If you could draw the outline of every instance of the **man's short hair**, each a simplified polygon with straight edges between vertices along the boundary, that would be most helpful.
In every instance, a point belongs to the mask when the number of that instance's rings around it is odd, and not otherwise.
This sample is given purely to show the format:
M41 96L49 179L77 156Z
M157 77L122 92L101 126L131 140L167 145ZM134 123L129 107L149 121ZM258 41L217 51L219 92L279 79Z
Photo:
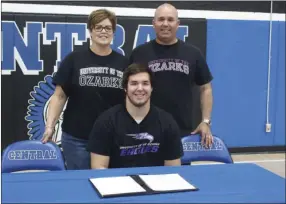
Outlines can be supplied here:
M99 9L90 13L90 16L89 14L88 19L87 26L90 32L94 29L95 25L106 19L109 19L112 25L113 32L115 32L116 28L117 20L115 13L106 9Z
M142 64L134 63L130 65L124 70L123 76L122 83L123 88L126 90L130 75L131 76L140 73L148 73L151 85L153 87L154 80L153 73L148 67Z

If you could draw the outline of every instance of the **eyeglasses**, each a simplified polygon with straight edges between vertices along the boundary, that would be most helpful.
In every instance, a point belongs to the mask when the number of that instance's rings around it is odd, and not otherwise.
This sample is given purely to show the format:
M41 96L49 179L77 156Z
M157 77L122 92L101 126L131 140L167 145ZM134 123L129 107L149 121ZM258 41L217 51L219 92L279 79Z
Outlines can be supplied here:
M101 32L104 28L105 31L109 33L112 32L113 28L112 30L112 26L106 26L96 25L94 28L96 32Z

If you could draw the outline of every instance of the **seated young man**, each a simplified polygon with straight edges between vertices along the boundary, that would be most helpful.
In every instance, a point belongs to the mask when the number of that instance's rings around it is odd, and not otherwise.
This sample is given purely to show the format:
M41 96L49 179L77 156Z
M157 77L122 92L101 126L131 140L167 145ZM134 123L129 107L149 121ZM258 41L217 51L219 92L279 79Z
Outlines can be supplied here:
M178 125L170 114L150 104L150 99L153 88L152 89L153 78L151 70L143 65L137 64L132 64L125 70L122 81L123 87L126 93L126 97L125 104L120 104L113 107L103 113L96 121L90 135L87 150L91 152L91 169L135 167L160 166L174 166L181 165L181 157L183 153L181 139Z

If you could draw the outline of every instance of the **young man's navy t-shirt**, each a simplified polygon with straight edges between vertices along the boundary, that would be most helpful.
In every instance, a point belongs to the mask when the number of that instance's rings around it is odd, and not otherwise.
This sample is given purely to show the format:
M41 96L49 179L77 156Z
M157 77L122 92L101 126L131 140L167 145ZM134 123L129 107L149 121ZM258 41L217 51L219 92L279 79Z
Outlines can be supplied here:
M144 119L138 124L131 116L124 105L117 105L104 112L96 121L90 135L87 150L100 155L109 156L110 158L109 168L137 167L156 166L163 166L165 160L172 160L181 158L183 152L182 147L181 139L178 126L170 114L161 109L151 105L150 110Z

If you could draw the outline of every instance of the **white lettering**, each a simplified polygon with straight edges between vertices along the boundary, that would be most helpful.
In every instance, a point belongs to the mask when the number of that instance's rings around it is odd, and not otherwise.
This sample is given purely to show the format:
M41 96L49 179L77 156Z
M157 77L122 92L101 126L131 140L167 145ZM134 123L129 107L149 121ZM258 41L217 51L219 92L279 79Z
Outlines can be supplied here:
M187 61L176 59L160 59L158 60L150 61L148 65L150 69L154 72L168 71L172 71L184 73L184 74L189 75L189 66Z
M83 75L79 77L79 85L82 86L88 86L93 87L91 86L102 87L118 88L122 89L121 83L122 79L117 77L107 77L95 76L87 75Z
M46 151L40 150L16 150L8 152L8 159L11 160L44 160L57 159L56 151L54 150L44 150Z
M183 150L186 151L222 151L223 149L223 145L219 142L215 141L211 146L212 147L206 148L200 143L202 142L187 142L183 143Z

